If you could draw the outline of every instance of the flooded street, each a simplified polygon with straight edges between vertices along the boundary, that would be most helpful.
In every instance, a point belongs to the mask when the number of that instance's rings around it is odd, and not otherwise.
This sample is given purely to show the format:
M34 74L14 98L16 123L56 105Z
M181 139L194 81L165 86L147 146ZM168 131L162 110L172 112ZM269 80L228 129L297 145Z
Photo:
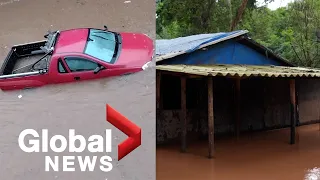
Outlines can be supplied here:
M240 141L230 138L216 139L216 159L210 160L205 157L207 154L207 143L191 144L188 148L188 154L183 154L179 152L179 146L163 147L157 148L157 180L168 180L181 179L185 180L204 179L231 180L235 179L244 180L280 180L284 179L291 180L305 180L309 169L309 179L317 180L316 176L320 174L320 158L320 137L319 124L304 126L298 128L297 144L293 145L288 145L290 132L289 129L251 134L253 135L241 135Z
M132 179L154 179L155 173L154 165L155 161L155 73L154 68L128 76L109 78L85 82L56 85L52 85L30 90L6 92L0 92L0 178L8 180L61 179L65 180L72 179L82 180L95 179L99 180ZM51 1L33 0L0 0L0 65L6 56L12 45L42 40L47 30L59 30L82 27L88 27L103 28L104 24L112 31L138 32L147 34L151 37L155 38L155 2L147 0L138 0L127 2L115 0L55 0ZM94 172L79 172L79 165L75 162L76 172L44 172L44 153L29 154L20 150L18 144L18 137L21 130L31 128L39 131L45 128L49 130L49 136L55 134L68 135L68 129L75 129L76 133L84 135L103 134L106 128L111 128L114 139L112 152L110 155L113 159L113 170L107 173L100 171L98 163ZM131 158L125 158L117 163L117 144L125 140L127 136L105 121L106 114L105 107L106 103L109 104L143 129L142 136L142 146L130 154ZM50 156L58 155L49 153ZM150 160L145 163L145 158ZM135 167L138 162L140 167Z

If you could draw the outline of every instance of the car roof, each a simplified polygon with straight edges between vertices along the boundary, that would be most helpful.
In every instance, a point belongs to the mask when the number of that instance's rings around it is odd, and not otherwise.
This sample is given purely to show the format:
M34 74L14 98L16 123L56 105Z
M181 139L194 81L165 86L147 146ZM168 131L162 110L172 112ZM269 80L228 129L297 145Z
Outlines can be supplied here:
M73 29L61 31L58 37L57 41L55 45L55 48L53 53L60 53L58 54L65 53L83 53L84 50L86 45L87 39L88 34L89 30L88 28L80 28L76 29Z

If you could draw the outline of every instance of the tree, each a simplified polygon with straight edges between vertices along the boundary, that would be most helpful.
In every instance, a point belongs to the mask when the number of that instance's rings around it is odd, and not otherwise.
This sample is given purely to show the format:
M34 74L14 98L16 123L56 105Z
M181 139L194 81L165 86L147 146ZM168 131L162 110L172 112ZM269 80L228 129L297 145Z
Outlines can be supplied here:
M265 7L257 7L254 0L206 0L202 1L192 0L164 0L157 4L157 38L173 38L181 36L185 36L195 34L221 32L240 29L244 29L249 30L250 35L253 39L267 47L295 64L302 66L315 67L320 67L319 44L315 34L316 30L320 30L320 0L297 0L286 7L272 11Z
M200 1L196 0L163 0L157 2L157 38L171 38L177 36L185 36L194 34L205 33L209 33L225 31L229 31L231 26L235 29L238 24L241 20L243 14L245 14L246 9L252 9L256 8L255 4L257 0L204 0ZM266 0L267 3L273 0ZM169 32L175 33L171 35Z
M236 27L242 17L243 14L247 5L248 1L249 0L243 0L240 7L239 6L238 12L235 18L232 22L230 27L230 31L233 31Z
M291 26L294 31L294 36L291 40L292 49L295 51L296 57L294 60L300 65L311 67L315 67L319 65L319 44L316 40L315 32L319 25L319 19L320 5L319 1L309 0L305 0L303 1L297 1L289 5L289 9L290 21Z

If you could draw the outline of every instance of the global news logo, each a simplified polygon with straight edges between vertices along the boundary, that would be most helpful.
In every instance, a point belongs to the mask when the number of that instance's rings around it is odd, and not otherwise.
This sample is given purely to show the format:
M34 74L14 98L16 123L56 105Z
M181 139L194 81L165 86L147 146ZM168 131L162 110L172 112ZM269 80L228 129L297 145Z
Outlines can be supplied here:
M49 129L42 129L40 133L33 129L25 129L20 134L18 138L19 148L26 153L38 153L42 152L45 153L50 151L56 153L58 155L53 156L45 155L44 159L45 171L59 171L68 172L77 171L75 163L79 164L80 171L95 171L98 164L100 170L104 172L110 172L113 168L112 161L112 157L107 154L112 152L112 129L106 129L104 136L98 135L92 135L87 138L80 134L76 134L75 129L69 129L68 137L61 135L55 135L50 138L48 137ZM133 123L124 116L107 104L106 107L106 120L128 136L128 138L118 145L118 161L119 161L135 149L141 145L141 128ZM79 155L58 156L59 153L66 152L73 154L76 153ZM91 155L82 156L78 154L86 150L93 154ZM94 153L106 153L106 155L99 157ZM31 136L32 138L26 142L26 136ZM61 142L59 146L57 146L57 142ZM76 146L77 140L80 145ZM58 165L62 163L62 167Z

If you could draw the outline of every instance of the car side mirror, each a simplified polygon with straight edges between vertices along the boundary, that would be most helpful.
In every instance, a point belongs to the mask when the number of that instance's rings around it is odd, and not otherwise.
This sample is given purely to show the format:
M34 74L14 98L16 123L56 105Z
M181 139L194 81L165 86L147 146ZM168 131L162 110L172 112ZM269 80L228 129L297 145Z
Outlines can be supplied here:
M107 31L108 31L108 28L105 24L104 26L104 30Z
M103 68L103 66L99 66L94 69L94 74L96 74L100 72Z

